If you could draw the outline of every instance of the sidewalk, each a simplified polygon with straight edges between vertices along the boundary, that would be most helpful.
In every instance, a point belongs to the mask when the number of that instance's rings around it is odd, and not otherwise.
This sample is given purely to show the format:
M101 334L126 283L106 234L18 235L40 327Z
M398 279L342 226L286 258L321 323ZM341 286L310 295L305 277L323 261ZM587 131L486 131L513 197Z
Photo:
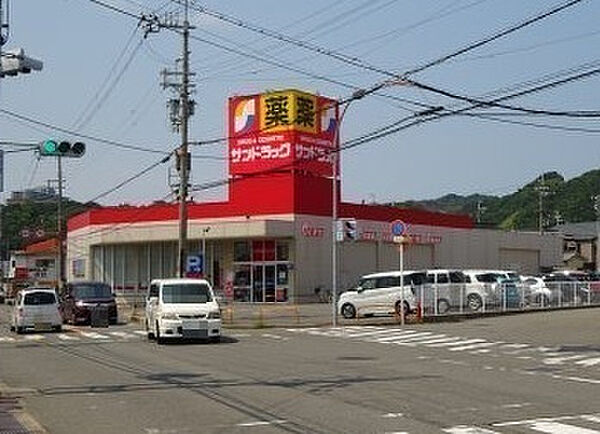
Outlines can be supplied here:
M234 303L221 306L223 326L229 329L269 328L278 327L319 327L332 326L332 305L325 303L290 304L260 304ZM426 316L420 319L413 314L406 317L406 324L412 324L438 322L453 322L484 317L525 314L546 311L600 308L597 304L588 306L567 307L547 309L535 309L502 311L451 313L446 315ZM365 325L400 325L400 317L391 315L389 316L363 317L352 319L344 319L338 315L337 322L339 326ZM119 305L119 314L122 319L144 323L144 310L140 307L132 308L125 305Z

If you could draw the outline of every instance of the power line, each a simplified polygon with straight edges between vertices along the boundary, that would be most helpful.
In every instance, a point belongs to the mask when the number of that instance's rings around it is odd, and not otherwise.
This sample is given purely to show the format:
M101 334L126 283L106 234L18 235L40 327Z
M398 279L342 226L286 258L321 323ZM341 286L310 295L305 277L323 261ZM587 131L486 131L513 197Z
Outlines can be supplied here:
M62 127L34 119L30 117L23 115L4 109L0 109L0 113L16 119L30 123L35 125L42 126L48 129L72 135L111 146L128 150L144 152L165 155L169 155L171 152L162 151L155 149L143 147L136 145L131 145L116 141L102 138ZM193 158L200 159L221 161L224 158L207 155L194 155Z

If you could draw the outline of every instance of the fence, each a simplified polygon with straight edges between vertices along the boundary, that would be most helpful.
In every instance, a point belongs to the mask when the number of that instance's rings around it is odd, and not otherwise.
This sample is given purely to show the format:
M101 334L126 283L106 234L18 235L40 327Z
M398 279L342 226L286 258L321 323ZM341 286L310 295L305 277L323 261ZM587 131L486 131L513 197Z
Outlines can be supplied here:
M600 305L600 282L549 282L542 286L530 286L519 283L510 283L498 284L494 283L476 284L431 284L411 288L408 299L414 299L411 309L418 312L423 316L432 316L471 313L499 312L574 307Z

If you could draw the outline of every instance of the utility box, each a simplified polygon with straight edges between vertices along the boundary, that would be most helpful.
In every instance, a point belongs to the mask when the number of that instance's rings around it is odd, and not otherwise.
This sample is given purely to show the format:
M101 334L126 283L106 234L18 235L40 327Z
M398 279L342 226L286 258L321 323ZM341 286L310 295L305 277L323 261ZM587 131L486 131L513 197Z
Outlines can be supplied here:
M109 327L109 323L108 306L98 305L91 309L90 316L90 323L91 327L95 328L104 327Z

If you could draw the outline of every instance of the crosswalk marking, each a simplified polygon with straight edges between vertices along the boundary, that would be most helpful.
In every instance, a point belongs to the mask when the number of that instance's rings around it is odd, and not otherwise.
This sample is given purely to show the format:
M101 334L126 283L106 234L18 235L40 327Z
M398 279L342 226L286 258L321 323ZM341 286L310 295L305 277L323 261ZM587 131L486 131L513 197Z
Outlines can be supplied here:
M86 337L93 339L109 339L109 337L105 335L95 332L89 332L79 331L80 334Z
M595 357L597 358L594 358L583 360L576 361L575 364L580 365L586 366L590 366L599 365L600 363L600 357Z
M113 332L109 332L110 335L127 339L130 338L134 337L136 336L128 333L117 331Z
M388 343L397 341L401 341L407 339L413 339L418 337L422 337L431 335L433 333L427 332L420 332L422 333L402 334L398 334L381 338L372 339L373 341L383 343Z
M43 335L27 335L23 337L26 340L36 341L45 339L45 336Z
M134 331L133 332L133 333L144 336L148 333L147 332L143 330L136 330Z
M471 350L480 349L496 345L498 344L494 342L481 342L483 343L479 343L463 346L455 347L448 349L451 351L464 351Z
M450 434L500 434L496 431L483 428L470 426L461 425L450 428L444 429L443 432Z
M15 338L7 336L0 336L0 342L14 342L15 340Z
M587 355L583 354L579 354L581 355L570 355L566 356L549 358L543 359L543 363L546 364L551 365L562 364L566 362L583 358L587 357Z
M59 334L58 337L58 339L68 341L80 340L80 338L75 336L72 336L68 334Z
M503 355L509 355L519 360L536 361L545 365L559 365L571 367L590 368L600 366L600 352L596 351L585 354L561 351L556 347L533 346L529 344L504 342L500 341L489 341L485 339L455 336L449 336L444 333L438 333L417 328L406 328L394 327L388 328L376 326L348 326L333 328L291 328L285 330L296 333L304 333L316 336L336 337L349 340L412 347L425 347L445 350L456 353L467 353L476 356L488 355L496 357ZM563 377L573 381L595 382L600 380L595 380ZM528 355L520 355L524 353Z
M535 422L527 427L535 431L550 434L596 434L600 433L600 431L595 430L562 423L553 421L545 422Z
M437 348L444 347L449 347L453 346L471 344L483 342L487 342L483 339L468 339L464 340L460 340L455 342L448 342L433 344L429 344L425 346L429 347Z

